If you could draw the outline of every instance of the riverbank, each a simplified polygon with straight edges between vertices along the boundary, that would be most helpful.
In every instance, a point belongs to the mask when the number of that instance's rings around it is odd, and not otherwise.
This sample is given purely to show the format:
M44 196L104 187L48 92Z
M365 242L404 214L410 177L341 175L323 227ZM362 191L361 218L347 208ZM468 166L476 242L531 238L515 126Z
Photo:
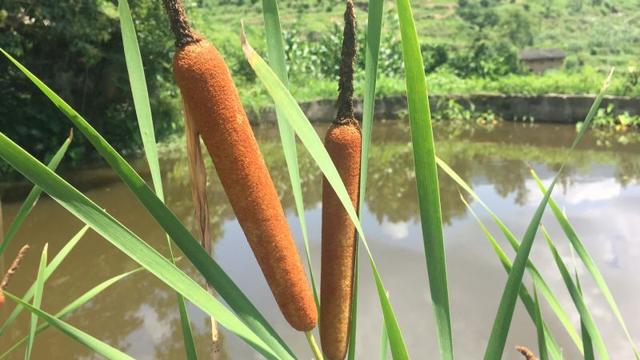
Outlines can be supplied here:
M583 121L595 99L594 95L571 95L559 94L537 95L469 94L471 95L433 95L429 97L431 108L435 118L440 113L450 110L453 102L470 113L480 117L484 114L492 114L501 119L509 121L522 121L567 124L573 124ZM405 96L389 96L377 98L374 113L374 119L392 120L402 118L407 114L407 101ZM323 99L299 103L310 122L331 122L336 116L335 99ZM625 114L632 116L640 116L640 99L620 96L606 96L602 102L601 109L611 108L610 116ZM275 110L271 107L256 111L249 111L249 116L252 123L256 124L276 122ZM355 110L358 117L362 117L362 100L355 100Z
M558 149L565 149L576 136L574 126L563 124L539 124L504 122L482 125L466 122L441 122L433 124L438 152L442 156L452 153L467 153L470 158L495 154L509 160L520 161L546 162L560 164L564 159L564 154ZM589 133L579 146L573 162L579 168L584 164L595 159L603 163L620 164L620 168L625 170L618 174L623 180L640 179L640 166L629 160L640 151L640 141L623 142L612 141L604 145L595 131ZM64 179L83 192L98 188L107 188L121 180L101 159L84 164L83 168L63 168L59 172ZM264 121L254 127L255 133L266 161L277 173L272 173L273 176L286 178L286 164L275 164L282 152L278 134L278 128L272 123ZM401 147L406 151L409 134L408 123L403 121L381 121L375 124L374 129L383 129L384 138L376 138L374 147L382 147L374 151L378 156L387 157L389 149ZM184 161L184 138L180 135L176 135L160 145L160 156L167 176L176 176L170 171L172 163ZM22 200L34 185L19 177L14 181L0 181L0 198L5 204ZM145 159L139 155L130 155L128 160L139 174L145 178L149 179L149 170ZM305 173L317 171L300 144L299 152ZM314 126L319 134L324 134L329 122L316 122ZM622 166L622 157L628 166ZM184 173L184 179L188 179L188 175ZM207 156L207 165L211 165ZM323 110L324 105L317 107Z

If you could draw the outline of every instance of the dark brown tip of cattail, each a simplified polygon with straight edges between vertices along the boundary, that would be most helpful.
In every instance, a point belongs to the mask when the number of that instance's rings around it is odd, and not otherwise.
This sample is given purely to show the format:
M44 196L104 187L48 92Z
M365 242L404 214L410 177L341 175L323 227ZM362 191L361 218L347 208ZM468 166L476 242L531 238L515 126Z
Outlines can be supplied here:
M171 28L176 39L175 43L177 48L182 48L190 44L198 42L203 38L195 32L188 23L187 15L181 0L163 0L164 6L169 18Z
M522 354L526 360L539 360L531 350L524 346L516 346L516 350Z
M354 61L356 53L356 21L354 11L354 6L352 0L346 0L346 9L344 15L344 23L343 38L341 56L339 87L339 93L337 102L338 108L337 115L335 123L342 124L352 122L357 122L354 118L353 101L353 96L354 90L353 86L354 68Z

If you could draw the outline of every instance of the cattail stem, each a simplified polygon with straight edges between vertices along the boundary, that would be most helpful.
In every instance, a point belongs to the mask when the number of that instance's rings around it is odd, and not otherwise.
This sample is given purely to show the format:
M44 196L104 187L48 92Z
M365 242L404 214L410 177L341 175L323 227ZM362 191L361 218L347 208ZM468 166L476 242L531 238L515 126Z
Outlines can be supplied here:
M311 350L316 360L323 360L323 356L321 351L317 344L315 339L311 331L306 331L305 334L306 337Z
M18 254L10 267L4 276L0 285L0 291L4 291L8 285L11 278L15 273L18 269L22 260L30 248L29 245L24 245L20 250Z
M188 22L185 10L181 0L163 0L164 6L169 18L171 28L176 39L176 48L182 48L189 44L198 42L203 39L191 28Z
M345 24L343 32L343 38L341 56L339 88L339 93L337 103L338 109L335 123L347 123L352 122L354 118L353 101L353 97L354 89L353 85L354 69L354 61L356 53L356 36L355 31L356 23L354 11L354 6L352 0L347 0L346 5L346 9L344 15L344 20Z

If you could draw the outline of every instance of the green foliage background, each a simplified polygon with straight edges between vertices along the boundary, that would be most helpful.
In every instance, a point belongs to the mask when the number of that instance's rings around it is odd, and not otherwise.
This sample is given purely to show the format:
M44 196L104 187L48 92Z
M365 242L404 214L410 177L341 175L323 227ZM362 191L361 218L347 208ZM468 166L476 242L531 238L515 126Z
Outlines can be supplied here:
M430 93L435 94L462 94L484 92L533 94L550 93L589 93L600 86L610 66L618 66L617 75L610 87L610 94L640 96L638 60L640 56L640 5L637 1L575 0L436 0L413 2ZM18 58L90 121L119 150L127 155L141 148L122 50L115 0L0 0L0 46ZM298 101L336 97L343 6L341 0L280 0L280 4L291 90ZM244 58L239 43L240 19L244 20L251 40L261 54L266 54L263 34L261 1L252 0L184 0L194 27L216 44L229 64L245 106L251 112L273 103ZM21 75L5 60L0 60L0 129L39 158L49 157L68 133L68 127L57 110ZM174 46L160 0L133 0L131 5L140 44L159 141L180 128L179 95L173 83L170 64ZM392 1L385 9L379 61L378 93L383 96L404 93L402 54L395 8ZM530 46L563 48L568 54L564 68L541 75L528 74L518 62L517 51ZM76 139L69 151L71 166L90 159L93 153L83 139ZM356 2L359 27L358 42L363 54L367 2ZM355 90L361 95L364 82L364 60L362 56L358 61ZM434 113L436 119L450 116ZM7 177L0 164L0 176Z
M91 121L93 125L117 148L126 153L141 148L122 48L116 4L106 0L52 0L4 1L0 3L0 46L20 59ZM60 113L43 95L34 90L34 86L7 61L3 59L0 63L0 129L38 157L48 156L68 134L69 126ZM148 79L158 134L162 137L174 130L175 94L172 86L168 85L173 47L160 1L141 0L133 2L136 25L140 33L140 44ZM72 161L77 162L88 157L88 145L81 136L73 144L69 154Z

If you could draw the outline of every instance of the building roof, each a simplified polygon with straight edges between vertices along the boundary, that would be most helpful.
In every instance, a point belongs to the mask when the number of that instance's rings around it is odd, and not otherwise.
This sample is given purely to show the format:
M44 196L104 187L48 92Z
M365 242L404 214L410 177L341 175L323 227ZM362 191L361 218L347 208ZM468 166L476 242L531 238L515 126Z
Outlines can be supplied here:
M557 59L564 59L566 56L565 52L561 49L557 48L530 48L521 51L519 55L521 60L534 60Z

